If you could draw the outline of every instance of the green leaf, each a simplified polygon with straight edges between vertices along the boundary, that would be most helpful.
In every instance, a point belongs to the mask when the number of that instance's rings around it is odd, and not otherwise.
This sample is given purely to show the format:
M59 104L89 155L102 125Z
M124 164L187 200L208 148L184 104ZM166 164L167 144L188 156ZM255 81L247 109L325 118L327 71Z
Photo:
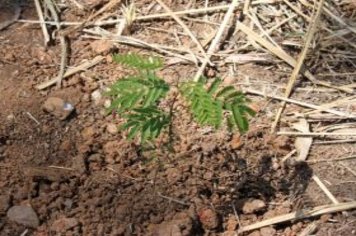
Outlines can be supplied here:
M138 76L133 76L118 80L111 88L110 95L112 97L113 101L109 109L117 109L121 113L128 111L137 107L143 106L145 107L157 104L160 99L166 95L169 90L169 87L167 83L151 73L150 77Z
M254 117L256 114L256 112L252 109L250 107L243 105L244 109L244 111L250 115L252 117Z
M135 125L137 126L132 127L129 132L128 135L128 137L127 138L131 140L132 139L135 137L139 130L140 126L139 125Z
M128 136L131 138L140 134L142 143L157 137L163 129L167 127L169 123L169 116L154 106L148 107L142 107L133 109L130 113L125 116L127 122L121 127L126 129L130 129Z
M235 91L230 93L225 96L224 95L224 99L226 102L233 101L233 103L242 103L246 102L244 100L245 98L243 93L239 91Z
M234 87L232 86L227 86L225 87L217 93L216 97L220 98L224 98L231 93L236 91Z
M211 85L208 90L208 92L211 96L212 95L216 92L219 87L219 86L222 82L220 79L216 78Z
M239 106L235 105L232 110L234 120L237 125L238 128L241 133L245 133L248 129L248 123L246 118L242 113Z
M222 119L222 113L221 102L214 99L214 97L204 88L204 84L200 82L187 82L180 87L181 92L188 102L192 113L195 120L199 123L203 125L209 125L213 126L217 128L220 127ZM218 86L217 81L213 87ZM213 92L214 88L209 91Z

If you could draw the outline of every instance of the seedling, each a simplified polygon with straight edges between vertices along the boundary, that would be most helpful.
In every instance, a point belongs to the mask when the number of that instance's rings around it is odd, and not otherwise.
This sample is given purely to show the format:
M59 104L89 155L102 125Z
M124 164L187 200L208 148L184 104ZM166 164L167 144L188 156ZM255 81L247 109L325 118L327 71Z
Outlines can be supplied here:
M193 81L183 82L177 85L170 85L156 75L156 71L162 67L163 63L161 59L157 57L144 57L139 54L117 54L113 55L113 60L117 63L130 67L137 72L133 75L122 78L112 85L108 95L112 98L112 102L108 112L115 112L125 119L125 123L120 128L124 130L128 130L128 138L131 139L140 135L141 143L158 137L172 123L172 114L176 111L165 112L159 105L167 96L170 89L175 86L187 103L193 118L196 122L202 125L213 126L216 130L225 124L232 130L238 129L241 134L245 132L249 129L248 116L254 116L255 112L247 105L249 101L244 94L237 90L232 86L224 86L219 78L214 79L208 86L207 80L203 78L196 82Z

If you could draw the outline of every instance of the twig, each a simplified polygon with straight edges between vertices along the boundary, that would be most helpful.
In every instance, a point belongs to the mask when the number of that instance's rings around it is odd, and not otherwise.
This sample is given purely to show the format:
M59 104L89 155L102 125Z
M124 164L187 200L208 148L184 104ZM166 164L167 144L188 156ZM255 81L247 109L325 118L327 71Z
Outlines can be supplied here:
M20 236L26 236L28 232L28 229L25 229L24 232L22 232Z
M46 47L47 45L50 40L50 39L47 28L46 29L46 25L44 22L43 24L44 20L42 9L39 1L40 0L34 0L36 9L39 19L41 23L40 22L41 27L44 37L44 43Z
M121 43L133 46L136 46L146 48L150 48L167 55L180 58L186 61L190 61L194 63L196 63L196 59L201 60L203 60L198 57L195 57L191 56L191 57L172 52L170 51L176 51L182 53L188 54L189 52L186 51L178 48L175 48L157 44L148 43L142 40L136 39L132 37L126 36L119 36L111 35L113 34L102 36L104 35L96 31L83 29L85 30L83 31L93 34L99 35L102 37L96 37L88 36L84 35L83 38L92 38L103 39L103 38L107 39Z
M63 76L63 78L69 77L70 76L80 71L86 70L87 69L97 64L103 60L105 58L101 56L98 56L93 59L89 61L87 61L73 68L67 70ZM40 90L41 90L46 88L54 84L58 81L58 77L56 77L35 87Z
M356 95L352 95L354 96L351 96L336 100L337 101L329 102L330 103L320 105L320 107L324 109L327 108L331 108L342 105L347 104L351 104L355 103L356 105ZM305 115L309 115L314 113L322 111L323 110L314 110L312 111L306 112Z
M314 174L312 177L313 179L318 185L327 196L332 202L332 203L336 204L340 203L339 202L334 196L323 183L319 178L319 177ZM343 214L343 215L347 217L348 215L349 214L345 211L341 213Z
M136 178L135 178L125 174L123 174L110 167L106 167L106 169L107 169L122 177L123 177L136 181L141 180Z
M317 105L311 104L304 102L288 98L285 98L281 96L265 94L265 93L256 90L248 89L243 90L247 93L258 95L270 98L279 100L284 101L306 107L314 109L320 109L321 107ZM323 109L323 111L343 117L352 118L356 118L356 116L355 116L351 114L346 114L346 113L331 109Z
M298 64L297 63L293 57L292 57L286 52L283 49L276 47L265 39L260 36L252 30L240 22L238 20L236 23L236 27L238 28L246 34L251 37L257 42L267 49L272 53L277 56L283 60L288 64L293 67L294 67ZM332 88L349 93L353 93L353 90L351 89L341 87L337 87L330 84L329 83L317 80L311 73L309 70L305 69L303 73L309 80L315 84L317 84Z
M189 206L191 205L189 204L188 204L180 200L175 199L170 197L165 196L158 192L157 191L157 195L160 197L170 201L170 202L174 202L182 205Z
M214 12L229 9L230 6L228 5L224 5L220 6L216 6L204 8L194 9L172 12L176 15L188 15L186 14L192 15L201 14L205 14L208 12ZM139 16L135 19L140 20L150 20L160 18L164 18L172 16L168 13L157 13L159 14L155 14L144 16Z
M60 88L65 71L66 65L67 67L68 49L67 42L64 35L59 35L59 38L61 46L61 56L59 73L58 74L56 84L57 82L57 88ZM48 8L51 13L52 17L53 17L56 24L57 31L61 30L61 25L59 24L60 20L57 13L55 6L53 4L52 0L45 0L45 2Z
M325 162L334 162L343 161L347 160L356 159L356 155L353 156L352 156L341 158L327 159L311 160L305 161L309 164L313 164Z
M322 190L327 196L331 201L332 203L336 204L340 203L339 202L327 188L322 182L318 176L314 175L313 174L312 178Z
M171 13L171 17L178 23L197 45L199 50L200 50L206 60L208 60L208 63L212 65L213 65L210 60L203 47L201 44L194 35L180 18L165 4L160 0L156 0L170 15Z
M232 206L235 217L239 225L239 229L240 228L242 227L240 219L238 215L234 204L231 204Z
M223 5L221 6L216 6L204 8L194 9L185 10L181 11L174 11L173 13L176 15L185 15L187 14L192 15L203 14L209 12L213 12L222 11L227 9L230 7L227 5ZM159 18L166 18L172 16L168 13L157 13L159 14L155 14L143 16L136 16L135 21L142 21L153 20ZM96 21L91 23L87 23L86 26L99 26L114 25L123 21L124 19L120 18L118 19L102 21ZM41 21L31 20L18 20L18 22L33 23L41 24L44 23L53 25L56 23L52 21L47 21L39 20ZM80 26L84 24L84 22L61 22L62 25L75 26Z
M109 2L93 14L89 16L86 20L82 22L78 25L71 27L61 32L62 37L63 36L66 36L70 34L75 31L83 28L88 24L94 19L101 14L106 11L110 9L119 3L121 3L121 0L110 0ZM118 23L117 21L116 23Z
M78 9L83 10L86 8L76 0L70 0Z
M314 17L312 22L310 24L309 29L306 36L306 40L303 48L302 51L299 56L290 78L286 87L285 93L285 97L290 97L293 87L302 67L310 44L312 40L317 27L322 9L324 2L324 0L320 0L320 2L316 13ZM275 132L282 113L286 105L286 101L283 101L281 105L281 106L277 112L275 119L272 125L271 129L273 133Z
M311 18L304 14L297 8L291 3L287 0L283 0L284 3L286 4L293 10L305 19L310 22L311 22ZM355 48L356 48L356 44L355 44L351 41L341 36L337 35L334 35L343 41L347 43L351 46ZM330 29L322 25L321 24L322 29L326 30L328 33L332 33L334 32Z
M306 132L305 133L297 132L292 132L284 131L280 131L276 133L279 135L283 135L296 136L305 136L312 137L335 136L356 136L356 134L355 132L347 133L337 133L321 132L317 133L309 132L310 133Z
M31 20L20 19L18 20L17 21L17 22L33 24L42 24L53 25L57 25L57 22L51 21L47 21ZM70 26L82 24L79 22L67 22L63 21L58 23L62 26Z
M352 201L350 202L320 206L314 208L309 210L301 210L287 214L282 215L265 220L257 223L242 227L238 232L240 233L257 229L261 228L266 226L273 225L289 221L302 219L311 217L343 211L349 210L355 208L356 208L356 201Z
M26 112L26 113L29 117L31 119L38 125L40 125L40 123L30 112Z
M338 163L345 168L350 172L356 177L356 171L355 171L348 166L341 162L342 163Z
M289 158L292 156L293 156L293 154L297 152L297 149L294 149L291 151L282 158L281 163L283 163Z
M356 28L351 27L347 24L339 17L335 15L325 6L324 5L323 10L324 12L340 24L345 27L349 30L355 34L356 34ZM299 0L299 2L300 2L305 6L309 7L313 7L312 5L304 0Z
M337 140L321 141L314 142L314 144L320 144L318 145L329 144L334 144L347 143L351 143L356 142L356 138L354 139L347 139Z
M246 15L248 14L249 9L251 1L252 0L245 0L243 10L243 14Z
M225 28L228 23L228 22L233 14L234 10L237 6L239 4L238 0L233 0L227 12L224 17L223 21L215 37L209 47L207 53L209 58L211 55L215 50L215 48L220 40ZM204 70L208 63L208 58L205 58L202 64L199 69L194 78L194 81L198 81L201 76L202 75Z

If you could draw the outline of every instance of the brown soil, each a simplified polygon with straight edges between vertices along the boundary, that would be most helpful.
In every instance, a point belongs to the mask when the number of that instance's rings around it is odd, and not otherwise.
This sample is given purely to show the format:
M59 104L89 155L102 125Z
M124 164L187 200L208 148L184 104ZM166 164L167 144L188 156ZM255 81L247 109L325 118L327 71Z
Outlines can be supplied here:
M242 225L246 225L303 208L331 203L311 179L312 173L317 173L319 177L332 182L330 189L340 201L356 199L355 176L341 167L326 163L310 165L304 163L293 165L281 165L281 159L293 149L293 140L289 137L269 135L271 119L268 114L274 105L256 98L254 102L262 110L252 121L250 131L244 136L230 135L223 131L215 132L199 127L183 112L176 114L174 136L170 152L163 142L162 149L144 151L134 142L125 140L124 135L109 128L117 125L122 121L114 115L105 115L103 104L105 97L95 101L90 95L95 91L101 91L114 80L128 71L111 63L110 59L88 71L77 74L65 81L62 90L53 88L42 91L35 90L34 86L58 74L60 47L56 44L44 49L42 33L38 25L17 23L0 32L0 165L0 235L20 235L27 229L27 235L226 235L230 235ZM352 211L347 215L337 214L287 223L247 233L253 235L297 235L313 221L319 224L317 235L356 235L356 212ZM40 219L40 227L33 229L11 222L6 216L6 211L14 205L31 205ZM64 120L43 111L42 106L49 97L58 97L73 105L76 111ZM88 40L79 38L71 42L71 65L96 54ZM346 147L350 152L356 151L353 145L337 145L334 150L312 149L311 156L315 159L331 156ZM167 68L161 72L171 80L191 74L195 70L183 66L173 69ZM34 7L27 2L21 18L36 16ZM252 77L262 71L247 67L240 67ZM254 199L260 199L258 206L246 206ZM106 56L125 47L104 52ZM67 17L81 17L73 12L69 12ZM277 79L263 73L264 78ZM158 33L153 36L163 40ZM356 164L355 159L347 164Z

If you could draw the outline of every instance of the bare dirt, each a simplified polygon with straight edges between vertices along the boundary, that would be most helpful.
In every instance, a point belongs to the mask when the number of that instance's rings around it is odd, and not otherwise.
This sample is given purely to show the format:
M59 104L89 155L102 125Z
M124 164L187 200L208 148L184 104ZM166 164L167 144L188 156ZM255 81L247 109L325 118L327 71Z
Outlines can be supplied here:
M60 48L57 44L44 49L42 33L38 25L16 23L0 32L0 225L0 235L51 235L234 235L241 225L246 225L303 208L329 204L328 200L311 180L313 173L332 182L330 188L340 201L356 199L355 176L346 170L327 163L313 164L303 163L295 164L281 164L281 159L293 149L293 138L270 135L270 108L266 109L267 103L264 99L255 99L254 104L261 109L256 118L251 121L251 128L245 136L231 135L223 131L215 132L199 127L183 112L176 114L174 136L170 151L163 142L162 149L145 151L133 141L127 141L122 133L115 129L122 121L116 115L106 115L104 107L105 97L97 98L91 94L95 91L102 92L113 80L129 72L111 62L110 53L119 50L128 50L109 46L101 50L89 40L79 39L71 43L71 64L75 64L88 56L100 53L108 58L92 69L75 75L64 81L62 89L51 88L43 91L36 90L34 86L58 74ZM336 214L271 226L244 234L249 235L297 235L312 222L318 223L319 227L315 235L356 235L356 213L351 211L348 215ZM7 214L12 206L31 206L37 215L40 225L34 228L12 222ZM75 111L65 118L42 109L48 98L59 98L75 107ZM313 149L310 156L323 159L333 155L343 148L339 145L334 151ZM162 73L173 79L191 72L182 65L181 70L167 68ZM27 2L21 18L35 16L34 6ZM254 77L250 68L246 67L244 71ZM355 152L353 145L345 147ZM68 19L75 13L69 12ZM356 164L354 159L348 165Z

